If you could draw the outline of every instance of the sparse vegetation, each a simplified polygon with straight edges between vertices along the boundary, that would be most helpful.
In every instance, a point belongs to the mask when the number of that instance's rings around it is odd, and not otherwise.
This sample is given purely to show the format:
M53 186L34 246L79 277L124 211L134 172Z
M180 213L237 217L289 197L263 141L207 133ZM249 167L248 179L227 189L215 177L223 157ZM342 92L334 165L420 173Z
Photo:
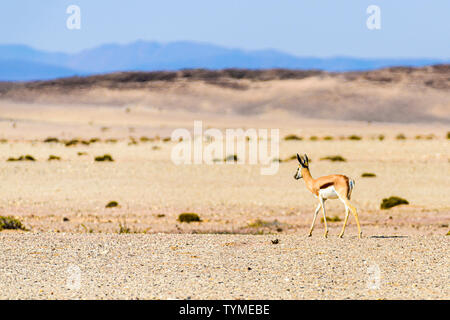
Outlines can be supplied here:
M378 137L378 140L383 141L385 138L386 137L382 134L381 133Z
M125 224L119 223L119 229L118 233L121 234L127 234L131 233L131 229L124 223Z
M27 230L24 226L21 221L11 216L0 216L0 231L4 229L21 230Z
M118 205L119 205L117 201L111 201L107 204L106 204L105 208L111 208L118 207Z
M450 139L450 131L448 132L447 133L447 139Z
M406 140L406 136L403 134L401 133L397 135L396 138L398 140Z
M382 209L387 209L400 205L405 204L409 204L409 202L405 199L395 196L391 196L391 197L383 199L381 204L380 207Z
M236 154L232 155L230 155L225 158L224 161L229 162L234 162L238 161L238 158Z
M316 136L311 136L310 139L312 141L317 141L319 138Z
M100 161L98 162L107 161L111 162L114 161L114 160L111 155L107 154L106 154L102 156L99 156L95 157L95 161Z
M151 142L155 140L153 138L149 138L145 136L142 136L140 139L140 141L144 143L147 142Z
M44 142L45 143L56 143L60 142L58 138L54 137L49 137L45 139Z
M323 139L323 140L328 141L335 139L331 136L325 136Z
M361 177L376 177L376 174L372 173L364 172L366 173L362 173Z
M284 139L285 141L294 140L300 141L304 139L303 138L294 134L291 134L284 137Z
M362 137L357 135L351 135L347 138L350 140L354 140L359 141L357 140L362 140Z
M343 157L339 155L335 155L333 156L329 156L323 157L319 160L328 160L334 162L346 162L347 160Z
M180 222L184 222L188 223L193 222L200 222L202 221L199 216L198 214L194 213L181 213L178 218L179 223Z
M15 161L36 161L34 157L30 155L24 155L26 156L21 156L17 158L15 158L11 157L6 160L10 162Z
M50 155L48 159L48 161L52 161L54 160L58 161L62 159L58 156L54 155Z
M336 222L343 221L339 218L340 217L336 215L332 217L327 217L327 222ZM321 220L322 224L324 222L324 218L322 216Z

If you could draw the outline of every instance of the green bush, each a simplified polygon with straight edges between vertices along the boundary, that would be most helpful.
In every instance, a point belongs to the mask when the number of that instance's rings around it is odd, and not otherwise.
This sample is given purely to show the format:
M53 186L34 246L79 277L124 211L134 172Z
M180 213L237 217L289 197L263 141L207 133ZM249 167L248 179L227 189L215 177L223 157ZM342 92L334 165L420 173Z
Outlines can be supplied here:
M43 143L58 143L59 141L59 139L55 137L49 137L43 141L45 142Z
M447 139L450 139L450 131L448 132L447 133Z
M57 160L58 161L62 159L58 156L52 155L50 155L48 159L48 161Z
M11 216L0 216L0 230L6 229L25 230L27 230L26 229L21 222L21 221Z
M347 138L350 140L362 140L362 137L356 135L352 135Z
M111 155L107 154L106 154L102 156L99 156L95 157L95 161L107 161L111 162L114 161L114 160Z
M347 160L343 157L339 155L335 155L333 156L329 156L321 158L320 160L327 160L335 162L346 162Z
M310 141L317 141L318 139L318 137L316 136L311 136L310 139Z
M381 204L380 207L382 209L387 209L400 205L405 204L409 204L409 202L405 199L395 196L391 196L391 197L383 199Z
M376 177L376 174L372 173L364 172L366 173L362 173L361 177Z
M194 213L181 213L178 218L178 221L183 222L189 223L192 222L201 222L201 220L198 214Z
M36 161L34 157L30 155L24 155L26 156L21 156L17 158L15 158L11 157L6 160L9 161Z
M106 204L105 208L110 208L117 207L119 205L118 202L114 201L111 201L107 204Z
M303 140L303 138L298 136L294 134L290 134L290 135L285 136L284 140L288 141L291 140L299 140L297 141Z
M326 136L322 139L328 141L335 139L331 136Z

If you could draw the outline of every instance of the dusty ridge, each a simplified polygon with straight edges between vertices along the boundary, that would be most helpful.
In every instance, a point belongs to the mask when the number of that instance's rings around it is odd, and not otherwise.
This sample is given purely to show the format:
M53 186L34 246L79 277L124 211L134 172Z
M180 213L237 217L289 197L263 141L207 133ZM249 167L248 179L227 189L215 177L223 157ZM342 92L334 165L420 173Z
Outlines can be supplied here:
M57 104L87 104L115 106L142 106L160 110L181 110L191 112L206 112L214 114L234 114L255 116L277 110L281 110L305 118L398 122L450 122L450 65L437 65L423 68L402 67L390 68L366 72L330 73L312 70L287 70L283 69L261 70L229 69L216 71L208 70L185 70L173 72L126 72L84 77L76 77L47 81L39 81L18 83L0 82L0 99L19 102L33 102Z

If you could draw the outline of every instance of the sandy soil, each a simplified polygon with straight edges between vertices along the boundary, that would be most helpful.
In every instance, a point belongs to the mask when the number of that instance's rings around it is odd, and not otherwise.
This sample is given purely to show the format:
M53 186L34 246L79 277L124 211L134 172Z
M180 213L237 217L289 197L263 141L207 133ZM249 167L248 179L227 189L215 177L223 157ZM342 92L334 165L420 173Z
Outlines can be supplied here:
M97 235L43 233L39 234L0 234L1 249L0 298L39 299L309 299L449 299L450 262L448 253L449 241L445 236L372 237L359 240L355 237L340 239L307 238L300 235L255 236L251 235ZM271 243L275 238L279 240L278 244Z
M144 107L122 108L104 106L52 105L23 104L2 101L0 117L0 216L18 216L30 232L4 231L0 233L1 253L0 290L2 298L284 298L449 298L448 232L450 217L450 157L446 126L438 123L418 124L391 124L307 119L280 111L248 116L156 110ZM298 152L307 153L312 160L311 171L314 177L334 173L346 174L357 182L351 199L358 210L365 239L356 240L356 227L351 216L344 240L336 238L343 221L329 222L329 239L322 239L323 225L318 218L313 238L305 238L317 200L306 190L303 182L292 179L297 166L296 160L281 162L277 174L266 177L260 174L260 165L174 165L169 157L176 142L151 141L141 142L140 137L168 137L175 128L192 129L193 120L202 120L205 128L279 128L281 137L293 133L305 138L301 141L280 141L280 159L286 159ZM71 263L78 265L84 274L83 288L75 292L64 287L66 268ZM372 292L366 287L367 266L374 263L380 267L383 280L381 288ZM61 143L43 143L48 136L63 140L100 138L101 142L67 147ZM380 211L381 199L393 195L404 197L411 204ZM327 217L344 219L343 205L337 201L327 201ZM181 223L176 220L181 212L196 212L203 222ZM7 162L8 158L28 154L36 158L36 162ZM94 162L94 156L111 154L115 162ZM319 159L331 155L342 155L347 162L332 162ZM113 200L119 202L119 207L107 209L104 205ZM363 137L360 141L341 139L353 134ZM363 172L376 173L376 178L361 178ZM61 157L61 161L46 161L51 154ZM272 245L270 240L281 239L280 245ZM131 234L119 235L120 227ZM402 132L407 140L395 139ZM311 136L319 136L318 142L310 140ZM334 140L322 140L326 136L332 136ZM115 143L104 141L117 138ZM133 137L138 144L130 144Z

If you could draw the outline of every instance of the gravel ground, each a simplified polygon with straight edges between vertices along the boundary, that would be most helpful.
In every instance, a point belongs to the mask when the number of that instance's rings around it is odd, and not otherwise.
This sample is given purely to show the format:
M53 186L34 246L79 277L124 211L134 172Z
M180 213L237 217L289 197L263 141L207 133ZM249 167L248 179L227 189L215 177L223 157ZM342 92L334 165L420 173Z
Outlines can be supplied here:
M325 240L320 232L311 238L300 235L260 235L124 234L71 234L2 232L0 236L0 299L7 299L450 299L450 285L449 236L368 237L358 240L352 233L342 239L331 237ZM276 239L280 239L276 245L271 241Z

